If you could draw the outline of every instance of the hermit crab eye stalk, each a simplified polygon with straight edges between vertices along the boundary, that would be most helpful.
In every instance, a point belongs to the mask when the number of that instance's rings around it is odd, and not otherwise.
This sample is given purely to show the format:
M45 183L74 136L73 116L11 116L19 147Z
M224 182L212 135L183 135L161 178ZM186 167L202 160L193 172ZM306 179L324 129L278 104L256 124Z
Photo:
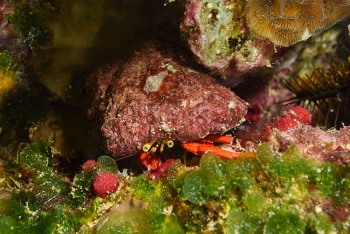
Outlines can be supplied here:
M148 152L155 143L157 141L152 141L150 142L149 142L143 145L143 148L142 148L144 152Z
M174 146L174 142L171 140L167 140L165 141L168 147L171 148Z
M158 140L156 141L152 141L147 143L143 145L142 150L147 153L148 152L156 152L159 147L159 151L162 152L164 149L165 144L168 148L172 148L174 146L174 142L171 140Z

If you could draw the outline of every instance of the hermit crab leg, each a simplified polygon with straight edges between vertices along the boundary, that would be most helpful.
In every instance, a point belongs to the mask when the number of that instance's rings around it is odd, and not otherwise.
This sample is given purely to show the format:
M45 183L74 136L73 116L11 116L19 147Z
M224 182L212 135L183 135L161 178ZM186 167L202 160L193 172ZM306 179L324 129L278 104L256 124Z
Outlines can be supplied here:
M253 158L255 157L255 153L250 152L246 153L240 152L233 152L221 149L216 147L212 144L208 144L196 142L187 142L181 144L184 149L188 151L198 155L202 155L209 151L210 151L217 155L221 157L230 158L242 158L246 157L249 158Z
M142 167L146 168L149 170L156 170L161 164L162 163L160 158L159 155L153 153L141 152L139 156L139 163L140 163Z
M215 134L211 134L200 140L200 142L208 142L206 141L212 142L228 144L232 144L234 140L234 137L222 135Z

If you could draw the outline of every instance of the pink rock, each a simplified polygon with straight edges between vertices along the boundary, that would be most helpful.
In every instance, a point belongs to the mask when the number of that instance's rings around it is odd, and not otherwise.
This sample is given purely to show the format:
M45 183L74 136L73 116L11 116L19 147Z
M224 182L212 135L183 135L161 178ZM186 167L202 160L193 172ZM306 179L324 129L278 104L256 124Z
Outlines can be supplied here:
M318 161L331 161L339 163L350 163L350 127L346 126L339 130L327 130L311 126L311 117L307 110L300 107L295 107L288 111L281 117L277 117L275 123L271 123L267 125L267 129L268 135L267 139L275 150L284 151L292 144L296 144L304 157L312 158Z
M233 86L238 84L245 75L258 72L261 74L261 69L271 62L274 51L274 46L270 41L255 39L249 36L249 30L245 24L244 13L244 1L223 1L211 2L199 0L186 0L186 11L181 26L182 36L195 56L196 60L214 73L226 79L226 83Z
M113 156L123 156L138 152L146 142L162 139L170 139L178 141L186 141L203 138L209 134L221 134L244 121L244 117L247 111L247 103L238 97L228 88L221 85L213 78L192 68L197 68L191 57L187 55L182 48L161 41L152 41L145 44L135 55L125 62L112 63L99 69L88 77L86 86L87 90L94 98L93 104L88 113L90 121L95 130L101 134L106 151Z

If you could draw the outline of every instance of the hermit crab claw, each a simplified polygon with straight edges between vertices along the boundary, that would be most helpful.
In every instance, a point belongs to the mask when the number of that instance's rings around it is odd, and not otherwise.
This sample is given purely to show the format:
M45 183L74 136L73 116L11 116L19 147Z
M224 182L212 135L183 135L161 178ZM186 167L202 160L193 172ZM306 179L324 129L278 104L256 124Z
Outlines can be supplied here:
M255 153L251 152L243 153L245 152L234 152L222 149L215 146L214 143L221 143L232 144L234 140L234 138L230 136L214 135L210 135L198 141L193 141L181 143L182 147L186 150L192 153L199 155L203 155L207 152L210 151L214 153L218 156L226 158L240 158L244 157L251 158L255 157Z

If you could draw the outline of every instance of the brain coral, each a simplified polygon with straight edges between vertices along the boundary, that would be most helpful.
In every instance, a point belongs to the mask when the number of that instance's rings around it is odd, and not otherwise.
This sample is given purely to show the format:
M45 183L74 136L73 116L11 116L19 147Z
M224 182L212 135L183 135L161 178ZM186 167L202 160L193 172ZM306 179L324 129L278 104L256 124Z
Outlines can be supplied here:
M304 1L298 0L250 0L246 7L246 15L247 23L252 33L259 38L268 39L277 45L284 46L288 46L307 39L312 36L330 27L347 16L350 11L350 0L308 0Z

